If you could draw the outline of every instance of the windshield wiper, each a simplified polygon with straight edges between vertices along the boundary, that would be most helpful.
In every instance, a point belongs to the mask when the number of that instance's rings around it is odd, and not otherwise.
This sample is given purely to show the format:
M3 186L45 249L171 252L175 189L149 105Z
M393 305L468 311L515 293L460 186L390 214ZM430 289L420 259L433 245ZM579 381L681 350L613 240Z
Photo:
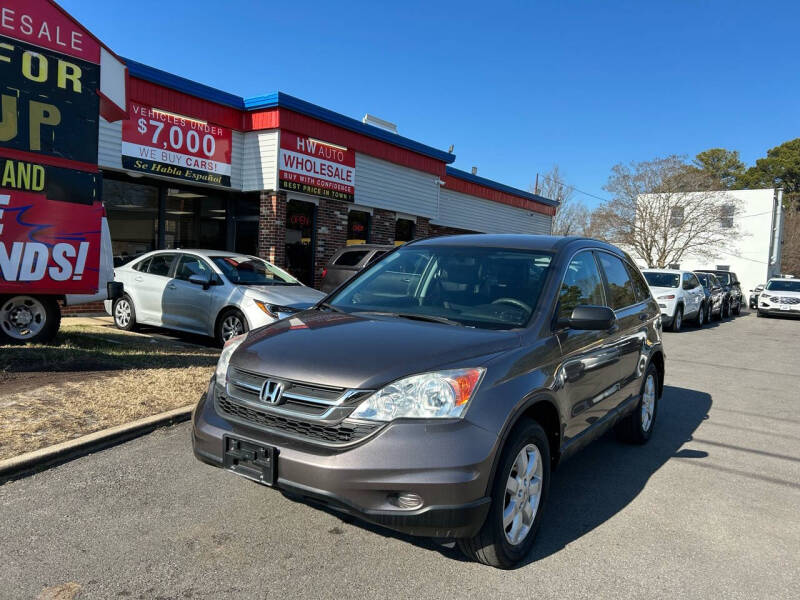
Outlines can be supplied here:
M316 310L326 309L339 313L344 313L345 311L336 307L335 307L330 304L326 302L322 302L316 306Z
M463 326L463 324L457 321L449 319L445 317L431 315L412 313L401 313L377 311L361 311L361 314L373 314L381 316L388 316L421 321L432 322L450 325Z

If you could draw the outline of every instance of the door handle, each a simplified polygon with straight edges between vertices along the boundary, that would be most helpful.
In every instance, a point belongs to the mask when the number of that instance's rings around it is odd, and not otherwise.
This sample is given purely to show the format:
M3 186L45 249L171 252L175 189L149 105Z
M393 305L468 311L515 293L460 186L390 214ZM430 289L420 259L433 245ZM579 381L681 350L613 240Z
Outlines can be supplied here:
M138 276L134 278L134 281L139 282L143 281L143 277L142 276Z

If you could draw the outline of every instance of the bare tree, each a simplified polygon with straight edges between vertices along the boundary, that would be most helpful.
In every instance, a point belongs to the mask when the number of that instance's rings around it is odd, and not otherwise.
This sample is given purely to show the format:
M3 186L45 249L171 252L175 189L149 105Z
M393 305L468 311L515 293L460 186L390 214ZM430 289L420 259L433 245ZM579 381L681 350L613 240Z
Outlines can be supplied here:
M800 276L800 194L789 194L784 197L784 207L783 244L781 258L781 272Z
M558 165L554 165L548 173L538 175L537 186L533 191L546 198L561 202L552 221L552 234L564 236L573 235L586 235L590 221L590 212L584 204L574 198L574 189L564 181Z
M709 184L708 175L688 167L684 159L677 155L651 161L615 166L605 188L614 197L592 213L591 230L594 235L622 247L636 255L650 267L662 268L674 263L679 263L685 255L712 258L719 256L717 250L727 244L739 234L734 218L741 210L739 201L723 191L696 191L711 190L714 186Z

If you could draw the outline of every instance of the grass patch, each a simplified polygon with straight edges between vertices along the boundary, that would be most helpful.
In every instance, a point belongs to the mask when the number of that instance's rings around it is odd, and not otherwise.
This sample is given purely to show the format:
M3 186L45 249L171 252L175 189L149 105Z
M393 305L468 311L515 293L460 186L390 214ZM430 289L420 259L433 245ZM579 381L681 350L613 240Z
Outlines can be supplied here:
M46 345L33 344L21 346L8 345L0 346L0 372L37 372L169 368L200 366L214 366L220 351L215 349L187 345L114 329L108 326L86 325L64 325L53 342Z
M51 345L0 346L0 460L45 447L97 431L176 408L196 403L205 391L219 355L219 350L117 330L105 325L76 325L66 324Z

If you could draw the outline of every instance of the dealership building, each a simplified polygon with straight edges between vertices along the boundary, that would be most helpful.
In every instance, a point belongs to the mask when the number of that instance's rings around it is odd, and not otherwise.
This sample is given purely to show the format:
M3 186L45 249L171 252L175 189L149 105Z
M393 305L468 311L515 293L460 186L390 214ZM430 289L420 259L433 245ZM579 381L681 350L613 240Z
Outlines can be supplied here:
M341 246L363 242L394 245L428 235L467 232L548 234L557 202L452 167L455 155L401 136L379 119L356 120L280 92L248 100L127 59L128 118L113 123L100 119L98 164L103 176L102 196L109 219L116 261L154 249L189 247L231 250L258 255L284 267L309 285L318 284L326 263Z

